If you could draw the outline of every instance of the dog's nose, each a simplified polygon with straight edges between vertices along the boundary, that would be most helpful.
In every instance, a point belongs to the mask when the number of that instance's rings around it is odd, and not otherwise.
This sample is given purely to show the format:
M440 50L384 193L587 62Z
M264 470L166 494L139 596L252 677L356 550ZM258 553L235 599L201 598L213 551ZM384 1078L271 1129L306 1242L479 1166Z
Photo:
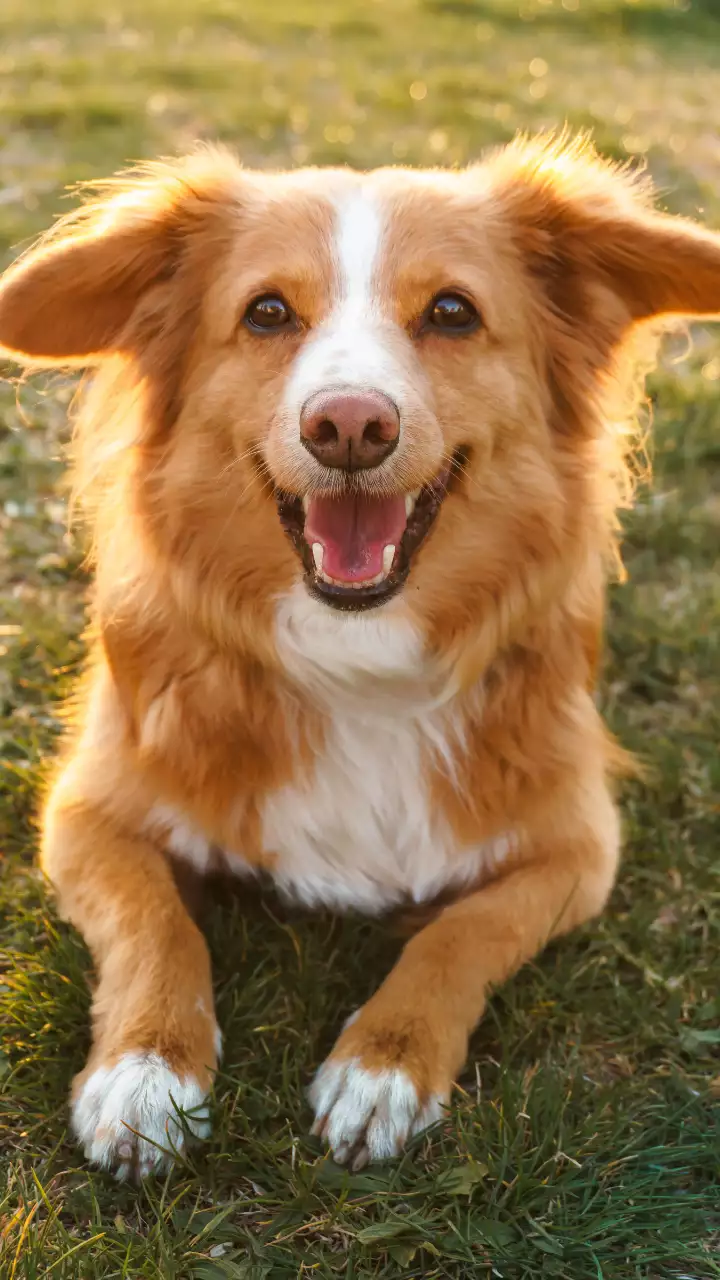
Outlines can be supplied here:
M361 392L321 391L310 397L303 407L300 417L300 435L302 444L325 466L351 470L375 467L391 454L398 442L400 431L400 421L397 408L386 395L378 391L370 390Z

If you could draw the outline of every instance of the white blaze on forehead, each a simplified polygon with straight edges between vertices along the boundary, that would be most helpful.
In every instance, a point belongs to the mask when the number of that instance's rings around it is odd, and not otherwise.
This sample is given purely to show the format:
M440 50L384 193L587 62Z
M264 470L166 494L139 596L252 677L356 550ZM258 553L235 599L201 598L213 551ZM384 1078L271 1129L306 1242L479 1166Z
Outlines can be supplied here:
M346 324L353 314L361 316L375 310L376 302L373 293L373 277L382 239L382 225L381 214L376 202L366 194L356 193L342 204L338 211L338 223L336 239L343 318Z
M408 374L397 348L400 332L389 317L389 300L381 295L381 271L384 237L384 211L378 200L367 190L358 189L338 200L333 248L335 284L334 297L329 313L305 345L290 376L285 399L286 409L296 416L308 398L320 390L351 387L380 390L394 400L402 412L408 393Z

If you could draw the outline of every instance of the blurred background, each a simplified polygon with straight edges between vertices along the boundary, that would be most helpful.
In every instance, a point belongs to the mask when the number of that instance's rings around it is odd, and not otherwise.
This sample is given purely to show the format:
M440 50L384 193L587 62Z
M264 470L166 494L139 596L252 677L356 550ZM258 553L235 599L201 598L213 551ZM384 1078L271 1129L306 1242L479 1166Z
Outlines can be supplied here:
M514 131L564 122L593 129L601 146L621 158L648 156L660 183L674 191L673 207L711 212L720 172L718 0L273 0L124 0L3 0L0 16L0 159L3 183L0 234L8 246L44 224L64 184L107 171L131 158L187 148L199 137L231 141L250 166L343 162L362 167L386 163L459 164L473 158L484 145L510 137Z
M719 704L720 342L709 326L669 345L647 395L654 479L625 520L629 585L612 588L602 701L613 729L649 763L648 781L622 793L628 853L607 917L548 952L499 993L477 1036L451 1122L398 1168L348 1178L322 1162L306 1134L305 1084L343 1018L376 986L398 949L384 925L286 917L274 902L208 914L227 1055L218 1085L216 1139L169 1191L116 1189L85 1169L67 1135L66 1091L87 1049L87 954L74 933L58 924L35 867L37 802L60 724L58 706L82 667L86 590L82 532L68 532L64 449L73 383L60 376L21 380L9 365L0 388L0 920L4 967L0 1021L0 1275L152 1277L472 1276L706 1280L719 1275L720 1076ZM15 0L0 0L0 265L4 265L74 199L65 189L137 159L181 151L200 139L226 140L248 165L459 165L520 131L564 124L591 130L607 155L650 166L663 206L720 228L720 0Z

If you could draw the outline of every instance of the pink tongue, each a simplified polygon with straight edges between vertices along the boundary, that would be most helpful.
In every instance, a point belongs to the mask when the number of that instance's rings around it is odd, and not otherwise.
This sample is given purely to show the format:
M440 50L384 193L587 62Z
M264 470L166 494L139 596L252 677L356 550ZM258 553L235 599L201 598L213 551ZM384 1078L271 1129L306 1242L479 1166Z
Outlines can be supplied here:
M339 498L315 497L311 499L305 522L304 536L311 549L317 542L323 547L323 572L331 577L344 582L356 582L374 578L383 571L383 552L387 545L398 546L407 525L404 497L372 498L359 495L348 495Z

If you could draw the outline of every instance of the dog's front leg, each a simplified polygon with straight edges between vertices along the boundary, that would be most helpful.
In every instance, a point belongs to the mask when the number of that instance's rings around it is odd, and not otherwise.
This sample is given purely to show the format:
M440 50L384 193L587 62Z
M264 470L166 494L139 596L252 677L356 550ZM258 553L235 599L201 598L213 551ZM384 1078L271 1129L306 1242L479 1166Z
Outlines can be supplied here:
M331 1054L319 1070L310 1092L316 1116L313 1132L325 1138L337 1160L358 1169L369 1161L399 1154L407 1138L440 1117L454 1079L466 1058L468 1037L483 1012L489 988L503 981L542 948L549 939L574 927L601 911L613 884L618 856L618 825L612 802L602 786L584 820L571 822L563 814L529 852L526 859L500 879L448 907L407 944L397 964L376 993L347 1024Z
M203 937L184 906L164 856L149 840L122 833L105 815L82 797L71 795L61 781L46 813L42 864L57 890L63 914L81 931L92 953L98 974L93 1003L93 1043L86 1067L74 1080L72 1096L72 1125L89 1159L123 1177L168 1167L183 1142L183 1127L177 1112L183 1111L190 1130L201 1136L208 1132L207 1095L217 1060L219 1036L214 1015L209 954Z

